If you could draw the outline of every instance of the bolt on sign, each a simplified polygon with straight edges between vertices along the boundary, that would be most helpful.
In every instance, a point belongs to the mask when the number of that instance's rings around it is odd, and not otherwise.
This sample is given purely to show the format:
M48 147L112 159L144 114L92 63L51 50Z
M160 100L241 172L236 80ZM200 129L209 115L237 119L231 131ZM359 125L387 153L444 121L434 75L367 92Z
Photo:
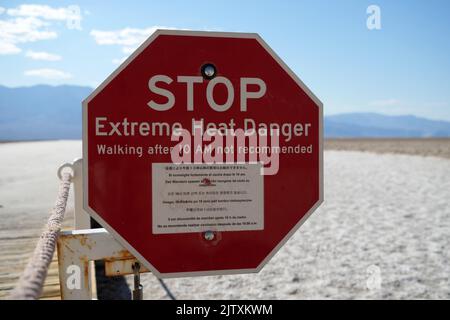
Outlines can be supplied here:
M83 102L84 205L87 212L100 223L150 270L160 277L169 277L258 272L321 203L323 196L322 104L304 84L257 34L157 30Z

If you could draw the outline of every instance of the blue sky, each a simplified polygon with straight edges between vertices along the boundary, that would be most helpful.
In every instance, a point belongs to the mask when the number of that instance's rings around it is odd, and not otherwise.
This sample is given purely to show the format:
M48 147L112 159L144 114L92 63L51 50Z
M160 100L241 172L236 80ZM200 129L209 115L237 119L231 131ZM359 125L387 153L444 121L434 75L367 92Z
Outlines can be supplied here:
M157 27L178 28L200 30L258 32L325 104L325 114L348 112L377 112L391 114L410 114L435 119L450 120L450 1L442 0L420 1L338 0L282 1L101 1L36 1L28 2L0 0L0 84L11 87L41 84L74 84L94 87L110 74L127 55ZM381 11L381 30L369 30L366 25L368 5L377 5Z

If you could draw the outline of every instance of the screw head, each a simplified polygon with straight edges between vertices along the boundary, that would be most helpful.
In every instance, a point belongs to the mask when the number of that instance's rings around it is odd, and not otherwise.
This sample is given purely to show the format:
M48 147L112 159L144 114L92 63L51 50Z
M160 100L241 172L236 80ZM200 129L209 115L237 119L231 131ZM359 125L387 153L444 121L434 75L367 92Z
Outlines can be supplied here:
M201 69L202 76L206 79L209 79L207 80L214 78L216 75L216 67L212 64L208 64L210 63L203 65Z
M214 232L212 231L207 231L205 232L204 233L204 239L208 241L210 241L214 240L215 236Z

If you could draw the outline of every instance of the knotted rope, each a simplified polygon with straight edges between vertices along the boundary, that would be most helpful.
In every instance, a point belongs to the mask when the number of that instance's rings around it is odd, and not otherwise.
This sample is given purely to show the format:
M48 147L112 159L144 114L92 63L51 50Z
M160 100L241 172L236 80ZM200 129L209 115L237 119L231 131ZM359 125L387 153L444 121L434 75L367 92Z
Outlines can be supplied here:
M53 257L57 241L61 228L66 208L71 182L72 175L69 173L61 173L61 181L56 202L42 234L39 239L36 247L32 256L19 280L18 284L12 292L9 298L17 300L32 300L37 299L41 296L45 279L47 275L48 269Z

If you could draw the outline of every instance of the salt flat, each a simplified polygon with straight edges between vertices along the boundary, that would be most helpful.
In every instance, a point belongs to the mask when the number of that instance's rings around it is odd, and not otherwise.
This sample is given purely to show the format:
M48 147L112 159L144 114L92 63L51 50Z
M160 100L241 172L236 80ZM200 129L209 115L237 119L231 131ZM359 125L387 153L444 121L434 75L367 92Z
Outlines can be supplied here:
M325 151L325 202L287 243L259 274L173 279L165 280L178 299L248 299L377 298L450 298L450 225L450 160L441 158L351 151ZM81 141L55 141L54 142L12 143L0 144L0 276L0 291L7 292L22 270L52 206L55 200L58 184L56 173L58 165L81 156ZM163 299L168 298L152 274L144 274L142 278L144 285L144 297L150 299Z
M178 299L318 299L322 298L345 299L418 299L431 298L450 299L450 253L448 249L450 242L450 161L440 158L341 151L325 151L325 203L310 218L259 274L176 279L165 280ZM161 299L167 297L153 276L143 275L145 299Z

